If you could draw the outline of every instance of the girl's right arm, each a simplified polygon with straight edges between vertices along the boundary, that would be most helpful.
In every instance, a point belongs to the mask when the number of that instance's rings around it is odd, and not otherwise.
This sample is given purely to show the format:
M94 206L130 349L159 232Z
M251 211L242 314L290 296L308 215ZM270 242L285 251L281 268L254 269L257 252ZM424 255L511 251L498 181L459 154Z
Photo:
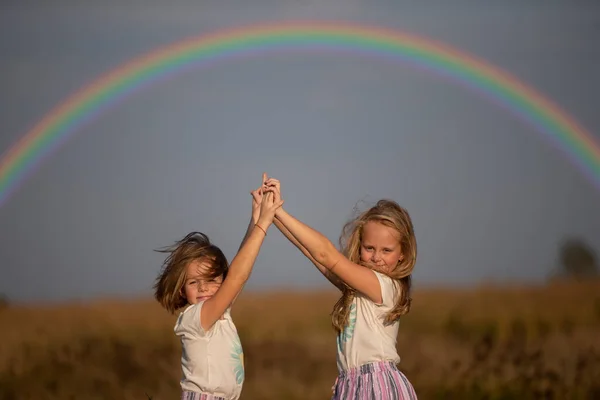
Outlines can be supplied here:
M324 276L336 287L342 292L344 289L344 284L339 278L323 265L315 260L315 259L305 247L300 244L287 228L275 216L274 224L283 235L297 248L303 253ZM260 203L260 195L262 187L255 191L251 192L255 202ZM276 189L280 194L280 183L278 180L271 178L271 181L276 188ZM263 173L263 184L267 179L267 175Z
M291 234L311 255L318 263L322 265L331 273L335 274L339 279L352 288L363 294L372 301L378 304L382 302L381 288L377 277L371 269L355 263L351 261L338 251L333 244L324 235L298 220L281 208L277 212L277 218ZM279 192L273 182L269 180L266 186L271 187L267 190L272 190L277 194L276 199L279 199Z
M315 260L315 259L305 247L301 245L283 224L276 218L274 221L274 225L278 228L285 237L301 251L315 266L329 281L341 291L345 290L343 284L339 278L323 265Z
M201 313L200 322L203 329L207 332L213 325L226 311L240 292L250 276L251 271L265 237L268 228L272 223L274 218L275 210L283 204L283 201L274 202L272 193L268 193L263 196L263 200L260 211L260 215L256 225L252 230L244 243L232 261L226 278L216 293L209 299L204 302Z

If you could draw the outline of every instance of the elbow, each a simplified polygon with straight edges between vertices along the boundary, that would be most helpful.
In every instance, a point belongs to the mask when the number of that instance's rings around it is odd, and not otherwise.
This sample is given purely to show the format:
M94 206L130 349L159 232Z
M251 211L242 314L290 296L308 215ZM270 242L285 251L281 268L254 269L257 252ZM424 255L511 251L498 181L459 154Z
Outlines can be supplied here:
M313 256L317 262L324 266L328 269L330 269L334 266L337 252L337 251L330 243L319 250Z
M237 285L242 286L248 281L250 274L248 273L238 273L230 271L227 276L226 279L237 284Z
M327 255L325 252L321 251L318 252L313 255L313 256L317 262L318 263L322 265L327 266L326 259L327 261Z

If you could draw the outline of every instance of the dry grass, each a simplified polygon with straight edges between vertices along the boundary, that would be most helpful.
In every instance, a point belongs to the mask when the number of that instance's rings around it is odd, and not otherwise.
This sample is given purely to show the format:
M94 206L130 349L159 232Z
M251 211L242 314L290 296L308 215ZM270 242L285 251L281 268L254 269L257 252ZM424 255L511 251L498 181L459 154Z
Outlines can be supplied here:
M534 398L557 399L600 399L600 282L557 283L544 287L484 287L468 290L431 289L415 291L412 312L402 320L398 344L402 360L400 367L414 384L420 399L523 399ZM104 301L90 304L50 306L14 306L0 310L0 399L148 399L147 394L156 400L177 399L179 391L179 346L172 329L175 317L169 315L151 301ZM245 350L246 376L242 399L328 399L336 374L334 333L330 326L329 313L336 298L336 293L287 292L263 294L242 294L233 314Z

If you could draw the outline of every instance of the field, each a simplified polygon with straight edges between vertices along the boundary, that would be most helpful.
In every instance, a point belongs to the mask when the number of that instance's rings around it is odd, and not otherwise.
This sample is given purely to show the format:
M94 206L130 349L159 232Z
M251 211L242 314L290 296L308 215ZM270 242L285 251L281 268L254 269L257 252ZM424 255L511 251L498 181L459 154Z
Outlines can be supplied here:
M400 367L414 384L420 399L600 399L600 282L574 283L557 282L541 287L491 286L468 289L429 288L414 291L412 311L401 322L398 346L402 360ZM179 398L179 345L173 333L174 319L150 300L114 300L89 303L33 306L16 305L0 309L0 399L85 399L162 400ZM285 292L278 293L243 293L232 312L245 350L246 377L242 399L329 399L336 374L334 333L330 325L329 312L336 298L335 292Z

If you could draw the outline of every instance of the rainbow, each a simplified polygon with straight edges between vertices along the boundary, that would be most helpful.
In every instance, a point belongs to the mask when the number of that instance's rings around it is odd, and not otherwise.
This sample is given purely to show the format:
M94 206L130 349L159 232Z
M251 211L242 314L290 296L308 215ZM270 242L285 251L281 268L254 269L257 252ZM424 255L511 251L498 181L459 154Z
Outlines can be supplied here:
M121 65L76 92L49 112L0 157L0 206L4 205L17 188L52 154L85 125L138 90L176 74L202 66L208 66L227 60L284 51L302 51L364 55L407 64L450 79L485 97L531 126L566 155L593 184L600 189L600 146L589 133L564 111L533 89L500 69L459 50L425 38L386 28L336 22L284 22L243 27L190 38L156 50Z

